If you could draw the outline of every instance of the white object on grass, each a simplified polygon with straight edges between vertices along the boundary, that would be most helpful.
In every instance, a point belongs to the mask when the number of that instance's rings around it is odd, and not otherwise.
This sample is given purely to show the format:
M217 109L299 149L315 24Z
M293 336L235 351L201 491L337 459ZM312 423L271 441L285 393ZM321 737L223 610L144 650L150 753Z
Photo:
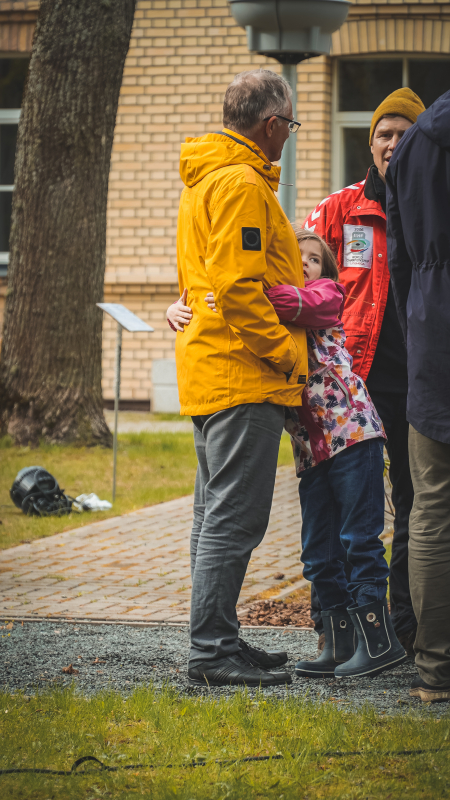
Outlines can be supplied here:
M86 511L90 510L94 511L101 510L108 510L112 508L112 504L108 501L104 500L100 500L98 496L94 492L89 494L82 494L76 498L74 505L80 509Z

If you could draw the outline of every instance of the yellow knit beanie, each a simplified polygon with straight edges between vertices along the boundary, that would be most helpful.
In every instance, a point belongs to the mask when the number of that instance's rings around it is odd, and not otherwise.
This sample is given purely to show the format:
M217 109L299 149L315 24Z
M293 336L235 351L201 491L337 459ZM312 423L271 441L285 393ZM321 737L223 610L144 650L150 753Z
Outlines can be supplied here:
M371 146L373 136L376 126L382 117L386 115L396 115L404 117L414 124L417 120L417 118L426 108L418 96L410 89L405 87L397 90L386 97L378 107L373 115L370 129L369 144Z

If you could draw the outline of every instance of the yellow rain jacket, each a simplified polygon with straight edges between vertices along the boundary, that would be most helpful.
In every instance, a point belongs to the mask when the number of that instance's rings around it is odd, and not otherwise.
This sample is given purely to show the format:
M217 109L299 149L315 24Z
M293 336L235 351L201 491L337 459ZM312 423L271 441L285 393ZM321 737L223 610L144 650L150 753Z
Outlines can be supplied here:
M180 294L188 288L187 303L193 310L193 319L176 338L176 356L181 415L206 415L241 404L268 402L279 405L295 406L301 404L301 396L308 375L306 331L287 324L281 324L271 304L264 294L264 289L281 284L304 286L301 256L296 237L274 193L278 188L280 168L272 165L260 149L250 140L225 128L223 133L217 133L194 139L188 138L181 149L180 173L185 186L181 196L178 221L177 252ZM217 314L206 306L205 295L213 290Z

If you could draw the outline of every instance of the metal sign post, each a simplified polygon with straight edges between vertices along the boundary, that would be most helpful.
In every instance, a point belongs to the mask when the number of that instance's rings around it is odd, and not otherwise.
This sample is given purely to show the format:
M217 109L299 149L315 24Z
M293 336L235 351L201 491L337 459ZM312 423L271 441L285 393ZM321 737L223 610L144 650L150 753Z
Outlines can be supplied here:
M118 427L118 414L119 408L120 386L121 355L122 351L122 326L119 322L117 325L116 346L115 371L115 390L114 413L114 426L113 449L113 479L112 502L115 503L116 481L117 455Z
M118 417L120 389L121 354L122 350L122 329L132 332L152 332L155 330L121 304L105 303L97 303L96 305L113 318L117 323L116 355L115 364L115 397L114 410L115 414L114 425L113 450L113 484L112 499L114 504L116 491L117 448L118 424Z

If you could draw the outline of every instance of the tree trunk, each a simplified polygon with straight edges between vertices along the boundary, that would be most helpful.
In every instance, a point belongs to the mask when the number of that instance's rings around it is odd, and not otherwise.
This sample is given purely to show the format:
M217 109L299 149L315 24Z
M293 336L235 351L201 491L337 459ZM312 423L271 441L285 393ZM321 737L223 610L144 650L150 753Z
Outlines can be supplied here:
M95 306L103 297L108 179L117 105L134 14L135 0L41 0L18 134L10 244L10 262L0 374L0 403L3 431L7 430L17 444L37 445L41 437L50 442L111 445L111 435L103 416L101 384L102 312Z

